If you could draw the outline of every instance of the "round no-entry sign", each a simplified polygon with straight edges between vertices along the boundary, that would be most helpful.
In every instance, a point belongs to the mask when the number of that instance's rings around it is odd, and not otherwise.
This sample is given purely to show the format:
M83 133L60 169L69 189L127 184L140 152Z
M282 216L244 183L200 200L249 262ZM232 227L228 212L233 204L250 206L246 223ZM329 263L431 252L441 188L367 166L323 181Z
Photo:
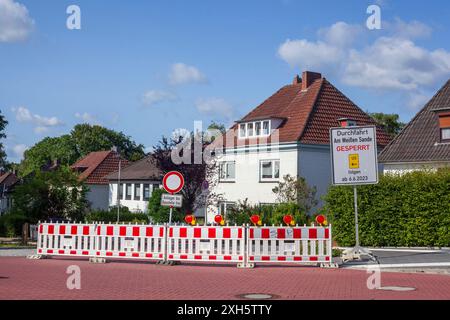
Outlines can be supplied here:
M184 184L184 178L182 174L180 172L176 171L171 171L166 174L165 175L163 179L163 186L164 188L167 192L172 194L177 193L183 188Z

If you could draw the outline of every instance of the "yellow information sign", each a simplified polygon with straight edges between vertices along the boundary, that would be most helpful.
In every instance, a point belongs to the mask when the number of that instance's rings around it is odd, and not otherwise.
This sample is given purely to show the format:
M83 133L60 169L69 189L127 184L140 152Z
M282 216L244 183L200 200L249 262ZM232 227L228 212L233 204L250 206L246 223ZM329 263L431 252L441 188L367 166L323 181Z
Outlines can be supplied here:
M359 169L360 166L359 161L359 154L350 154L348 155L349 163L349 168L352 169Z

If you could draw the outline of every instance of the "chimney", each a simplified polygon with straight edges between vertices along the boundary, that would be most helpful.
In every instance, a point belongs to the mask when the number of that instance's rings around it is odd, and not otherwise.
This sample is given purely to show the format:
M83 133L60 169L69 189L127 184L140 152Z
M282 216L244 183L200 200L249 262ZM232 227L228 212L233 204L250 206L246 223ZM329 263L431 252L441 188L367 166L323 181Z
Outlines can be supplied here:
M309 87L315 80L323 78L321 77L323 76L319 73L308 71L304 71L302 74L302 81L301 79L302 86L302 90L307 90Z
M296 75L293 80L292 84L295 85L300 84L302 83L302 79L298 76L300 75Z

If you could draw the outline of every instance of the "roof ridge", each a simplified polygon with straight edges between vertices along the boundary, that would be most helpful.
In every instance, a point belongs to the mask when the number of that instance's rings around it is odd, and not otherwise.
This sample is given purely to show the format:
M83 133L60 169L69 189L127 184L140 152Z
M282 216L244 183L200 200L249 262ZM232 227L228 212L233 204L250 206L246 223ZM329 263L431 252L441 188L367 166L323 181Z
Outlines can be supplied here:
M443 90L449 85L450 85L450 79L448 79L446 83L433 95L430 99L416 114L401 130L386 146L380 153L379 155L380 159L384 153L386 153L390 146L393 144L404 135L415 122L419 117L421 115L426 111L430 111L428 109L431 105L432 103Z
M304 125L296 140L299 141L302 137L309 122L311 118L311 114L312 114L315 108L316 103L321 92L325 81L326 80L325 77L322 77L322 78L315 80L310 86L310 87L318 80L320 81L320 84L313 102L311 105L311 109L309 111L305 120Z

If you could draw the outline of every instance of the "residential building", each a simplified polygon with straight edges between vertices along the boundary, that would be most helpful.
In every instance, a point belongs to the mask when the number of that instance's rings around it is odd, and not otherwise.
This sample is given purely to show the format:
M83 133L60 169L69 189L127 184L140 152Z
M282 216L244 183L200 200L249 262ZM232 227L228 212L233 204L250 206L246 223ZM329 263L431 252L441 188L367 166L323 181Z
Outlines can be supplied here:
M226 214L227 210L239 200L247 199L252 204L265 204L278 202L272 190L284 176L288 174L294 177L303 176L309 185L317 187L317 200L325 193L331 182L331 172L329 131L331 127L358 125L376 125L375 121L335 87L319 73L305 71L301 77L296 76L292 84L284 86L232 126L223 137L215 140L214 147L223 150L223 154L217 156L219 168L219 182L214 189L215 193L222 194L224 200L215 207L208 209L208 221L212 221L214 214ZM389 136L381 127L377 127L377 142L379 150L387 145L390 140Z
M450 79L447 82L390 143L382 152L379 157L379 162L383 164L384 169L384 173L403 173L418 170L429 169L433 170L444 167L450 167Z
M119 177L119 172L115 172L104 177L109 181L109 206L117 206L120 200L120 205L128 207L133 212L148 212L148 202L154 189L161 188L162 175L160 170L158 169L152 156L148 156L133 163L121 170ZM120 179L120 188L118 188L119 179Z
M12 192L14 187L19 181L18 177L14 173L10 172L0 172L0 216L7 212L11 209L13 201L12 198Z
M109 206L109 180L105 178L105 176L118 170L120 161L121 169L129 164L128 160L120 159L119 153L112 151L98 151L96 152L92 152L79 160L70 167L79 174L79 180L84 182L89 190L86 197L90 204L91 210L108 210Z

